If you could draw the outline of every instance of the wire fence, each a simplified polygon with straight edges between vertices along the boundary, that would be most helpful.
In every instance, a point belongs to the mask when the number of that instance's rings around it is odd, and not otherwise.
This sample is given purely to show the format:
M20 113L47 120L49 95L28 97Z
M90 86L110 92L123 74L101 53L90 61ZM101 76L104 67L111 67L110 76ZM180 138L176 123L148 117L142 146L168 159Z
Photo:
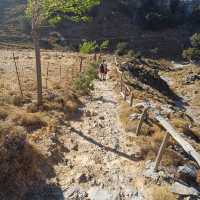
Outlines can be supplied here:
M33 50L0 50L0 96L15 95L21 95L30 96L36 95L36 90L37 86L36 83L36 79L35 58ZM71 85L71 83L75 78L79 76L80 72L84 71L88 63L94 62L94 55L88 56L82 55L75 53L58 52L50 51L42 51L41 54L42 70L42 74L43 90L46 90L60 88L65 88Z

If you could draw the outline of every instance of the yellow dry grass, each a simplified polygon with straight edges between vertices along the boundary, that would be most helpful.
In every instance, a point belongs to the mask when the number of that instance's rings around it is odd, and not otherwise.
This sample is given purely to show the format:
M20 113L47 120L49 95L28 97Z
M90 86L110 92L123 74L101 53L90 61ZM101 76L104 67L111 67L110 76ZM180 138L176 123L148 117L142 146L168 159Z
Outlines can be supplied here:
M151 188L151 194L152 198L150 199L155 200L175 200L177 199L175 195L172 193L170 191L169 187L165 186L155 186Z

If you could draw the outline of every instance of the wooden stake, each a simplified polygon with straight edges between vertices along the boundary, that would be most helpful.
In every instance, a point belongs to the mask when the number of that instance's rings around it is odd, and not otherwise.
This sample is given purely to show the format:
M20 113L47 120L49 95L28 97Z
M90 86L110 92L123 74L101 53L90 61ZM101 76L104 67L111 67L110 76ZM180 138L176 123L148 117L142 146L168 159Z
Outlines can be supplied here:
M97 53L95 51L94 58L94 62L98 61L97 60Z
M124 72L122 72L121 77L121 83L120 81L121 85L121 93L123 90L123 78Z
M82 70L83 60L83 57L80 57L80 70L79 70L81 74Z
M59 72L60 76L60 83L62 79L62 68L60 64L60 71L59 69L60 74Z
M15 55L13 51L13 58L15 66L16 73L19 87L21 95L22 99L23 97L23 93L21 83L20 77L17 64L15 59Z
M149 108L150 107L146 107L143 112L141 116L141 118L137 128L136 135L139 136L140 134L140 130L141 132L142 125L146 116L147 116L147 112Z
M49 62L47 66L46 77L46 89L48 89L48 81L49 69Z
M134 96L133 92L131 92L131 97L130 104L131 108L133 106L133 102Z
M170 136L169 132L168 134L167 132L163 140L161 145L156 159L154 171L157 171L158 169L158 167L162 158L162 156L164 152L166 146Z
M127 99L127 90L125 86L124 98L124 101L128 100Z

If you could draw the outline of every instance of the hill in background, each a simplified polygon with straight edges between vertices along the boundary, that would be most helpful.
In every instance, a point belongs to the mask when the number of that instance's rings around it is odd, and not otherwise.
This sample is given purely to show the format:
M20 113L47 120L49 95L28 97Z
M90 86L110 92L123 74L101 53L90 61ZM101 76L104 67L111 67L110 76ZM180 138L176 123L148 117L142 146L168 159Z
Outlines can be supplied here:
M43 28L42 30L43 40L48 41L48 35L55 31L59 32L65 40L64 46L70 48L77 49L81 41L86 40L93 40L100 41L109 39L114 49L117 42L124 41L128 41L130 48L148 55L149 54L156 49L156 50L160 56L169 57L176 57L180 55L182 51L188 44L188 40L191 35L199 29L199 22L196 20L199 13L198 6L199 5L198 1L181 1L176 0L166 1L144 0L137 1L133 0L128 0L124 1L120 0L103 0L100 6L95 8L89 13L94 19L88 24L81 23L75 24L69 21L63 21L55 28ZM26 0L1 0L0 5L0 42L23 43L27 43L31 41L30 32L30 26L23 16Z

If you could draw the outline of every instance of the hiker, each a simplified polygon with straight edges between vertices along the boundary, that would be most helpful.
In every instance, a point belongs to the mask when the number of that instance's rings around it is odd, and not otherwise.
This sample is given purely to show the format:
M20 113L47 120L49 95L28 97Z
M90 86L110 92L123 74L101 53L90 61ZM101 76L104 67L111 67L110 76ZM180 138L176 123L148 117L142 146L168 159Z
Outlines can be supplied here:
M106 76L108 71L107 67L106 60L102 60L104 61L100 64L99 69L100 76L100 80L106 80Z

